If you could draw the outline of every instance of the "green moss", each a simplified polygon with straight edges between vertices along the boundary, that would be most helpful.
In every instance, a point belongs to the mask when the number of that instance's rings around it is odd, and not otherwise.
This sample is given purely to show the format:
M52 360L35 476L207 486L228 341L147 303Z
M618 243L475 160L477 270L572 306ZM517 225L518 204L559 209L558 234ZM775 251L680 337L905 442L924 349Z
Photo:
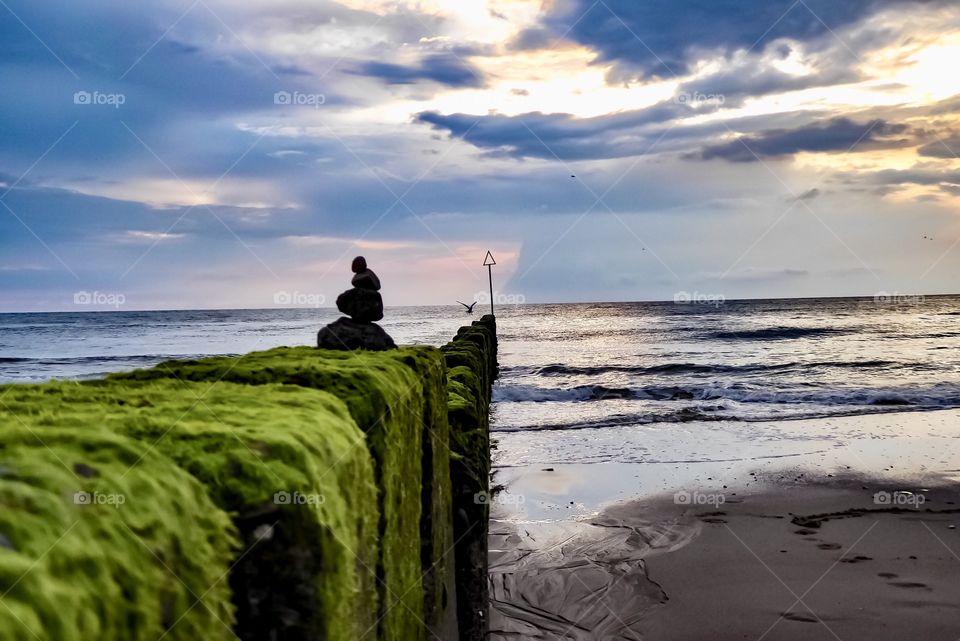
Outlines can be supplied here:
M213 386L158 380L144 383L113 381L11 388L3 402L43 437L47 430L69 425L80 440L92 433L105 430L133 438L170 458L204 485L213 501L232 515L244 545L230 572L230 583L238 609L237 632L242 639L262 638L356 640L376 627L374 578L364 568L375 566L378 555L376 532L378 515L372 465L361 434L340 401L326 393L291 386L269 385L257 389L223 382ZM305 503L283 500L282 496L304 497ZM225 569L219 576L226 591Z
M0 388L0 566L0 593L10 590L0 609L0 639L81 639L155 641L172 625L167 639L230 638L230 624L241 639L422 641L427 633L444 639L451 624L453 564L446 560L455 539L456 607L461 641L477 641L485 635L487 506L473 496L488 489L490 387L496 377L496 325L489 316L462 331L441 351L423 346L380 352L334 352L305 348L280 348L239 357L178 361L100 381ZM64 499L71 483L82 489L144 496L135 505L78 507ZM127 525L144 539L123 538ZM185 586L172 578L165 565L182 577Z
M6 641L52 641L90 639L134 641L232 639L233 611L225 578L237 543L228 516L213 504L201 484L166 458L141 444L101 430L88 417L78 423L54 411L55 387L6 387L0 409L0 590L0 637ZM29 404L31 414L23 415L23 403Z
M255 385L283 383L328 391L344 401L357 424L365 432L375 461L377 485L381 488L381 556L375 572L382 579L380 639L392 641L415 641L424 637L423 622L433 623L443 603L442 579L448 562L445 556L453 542L447 417L443 358L437 349L426 347L412 347L382 352L340 352L303 347L275 349L234 358L214 358L197 361L169 361L151 369L110 377L118 381L174 378L209 386L220 380Z
M448 367L448 403L452 440L455 444L454 451L463 456L479 478L489 471L489 402L488 379L493 377L487 370L483 353L474 344L454 342L443 348Z
M485 612L488 603L487 566L488 502L476 500L479 495L489 496L490 449L489 430L489 407L491 386L497 374L495 321L486 315L482 320L460 330L454 340L442 348L448 371L448 414L453 452L451 471L454 495L454 509L459 517L455 523L458 606L459 637L461 641L481 641L486 638L487 626Z
M452 547L454 543L450 465L450 434L449 430L445 365L440 351L432 348L404 348L388 355L399 360L419 375L424 403L420 427L423 448L421 502L422 509L420 530L421 544L421 569L424 597L423 619L434 636L443 636L443 613L447 603L454 598Z
M485 316L482 320L461 328L454 339L442 348L448 371L448 398L449 418L454 451L480 479L485 479L489 471L489 408L491 387L496 376L496 345L495 324L492 317Z

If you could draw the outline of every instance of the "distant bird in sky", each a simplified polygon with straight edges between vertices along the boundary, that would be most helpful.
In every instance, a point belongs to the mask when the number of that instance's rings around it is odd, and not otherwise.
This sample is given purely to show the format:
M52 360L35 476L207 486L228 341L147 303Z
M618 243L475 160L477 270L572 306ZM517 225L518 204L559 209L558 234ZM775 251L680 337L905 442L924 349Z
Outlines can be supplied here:
M474 306L478 303L475 302L469 305L460 301L456 301L462 305L466 308L466 313L470 315L473 311Z

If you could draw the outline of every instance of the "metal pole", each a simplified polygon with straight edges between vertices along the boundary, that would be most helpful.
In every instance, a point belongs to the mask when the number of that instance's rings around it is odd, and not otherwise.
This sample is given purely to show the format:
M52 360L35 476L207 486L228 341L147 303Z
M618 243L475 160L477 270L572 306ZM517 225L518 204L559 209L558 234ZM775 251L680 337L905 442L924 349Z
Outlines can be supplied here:
M490 291L490 303L491 315L495 315L494 312L493 287L492 284L492 265L488 264L488 275Z

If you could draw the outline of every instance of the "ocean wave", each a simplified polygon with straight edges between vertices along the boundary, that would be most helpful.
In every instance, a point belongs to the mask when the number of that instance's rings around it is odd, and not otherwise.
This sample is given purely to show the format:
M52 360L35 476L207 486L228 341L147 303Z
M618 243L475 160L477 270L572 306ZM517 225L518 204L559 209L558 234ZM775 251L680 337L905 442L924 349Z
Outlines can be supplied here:
M668 411L620 414L614 414L586 420L534 425L497 427L491 429L495 432L519 432L533 430L556 430L605 428L632 425L645 425L659 423L678 423L710 421L741 420L733 415L713 413L689 407Z
M960 384L942 383L926 387L910 386L883 388L795 388L775 390L739 383L730 386L710 385L615 387L600 385L584 385L566 388L550 388L518 384L499 384L494 387L493 399L497 402L582 402L620 399L658 401L729 401L737 403L759 403L781 405L855 406L937 408L960 407Z
M689 363L667 363L650 366L623 366L613 365L591 366L570 366L559 364L552 364L536 368L527 368L526 372L544 376L590 376L611 373L622 373L642 375L711 373L718 374L732 374L774 372L780 372L785 370L807 368L841 368L858 369L879 368L895 366L914 366L887 360L867 360L865 361L853 361L793 362L776 364L716 365ZM524 368L513 368L509 371L524 373Z
M721 340L790 340L804 338L832 336L850 333L850 330L826 327L772 327L760 329L726 330L711 332L704 334L705 338Z
M919 411L919 408L897 408L876 406L868 408L826 408L820 407L783 409L775 408L749 413L739 413L727 411L706 410L690 407L669 411L614 414L593 419L565 422L491 427L496 432L514 432L595 429L663 424L675 424L701 422L735 422L754 423L770 421L783 421L808 420L867 415L887 414L906 411Z
M691 393L681 388L659 388L655 398L653 388L641 389L612 387L600 385L584 385L567 388L546 388L524 385L499 385L494 387L493 400L501 402L568 402L619 399L639 399L643 397L658 400L693 399Z
M0 364L27 363L38 366L77 365L120 363L155 363L167 360L192 360L213 356L206 354L188 354L184 355L158 354L143 354L137 355L86 356L68 357L44 357L36 358L14 357L0 357Z

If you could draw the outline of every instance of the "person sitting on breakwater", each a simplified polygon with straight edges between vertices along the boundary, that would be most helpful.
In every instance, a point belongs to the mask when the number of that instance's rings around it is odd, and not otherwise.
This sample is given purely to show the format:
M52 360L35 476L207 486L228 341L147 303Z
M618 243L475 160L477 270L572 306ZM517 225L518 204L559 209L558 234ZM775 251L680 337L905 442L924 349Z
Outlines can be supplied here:
M354 273L351 283L356 288L375 291L379 291L381 287L380 281L376 274L367 267L366 259L362 256L358 256L353 259L351 268Z

